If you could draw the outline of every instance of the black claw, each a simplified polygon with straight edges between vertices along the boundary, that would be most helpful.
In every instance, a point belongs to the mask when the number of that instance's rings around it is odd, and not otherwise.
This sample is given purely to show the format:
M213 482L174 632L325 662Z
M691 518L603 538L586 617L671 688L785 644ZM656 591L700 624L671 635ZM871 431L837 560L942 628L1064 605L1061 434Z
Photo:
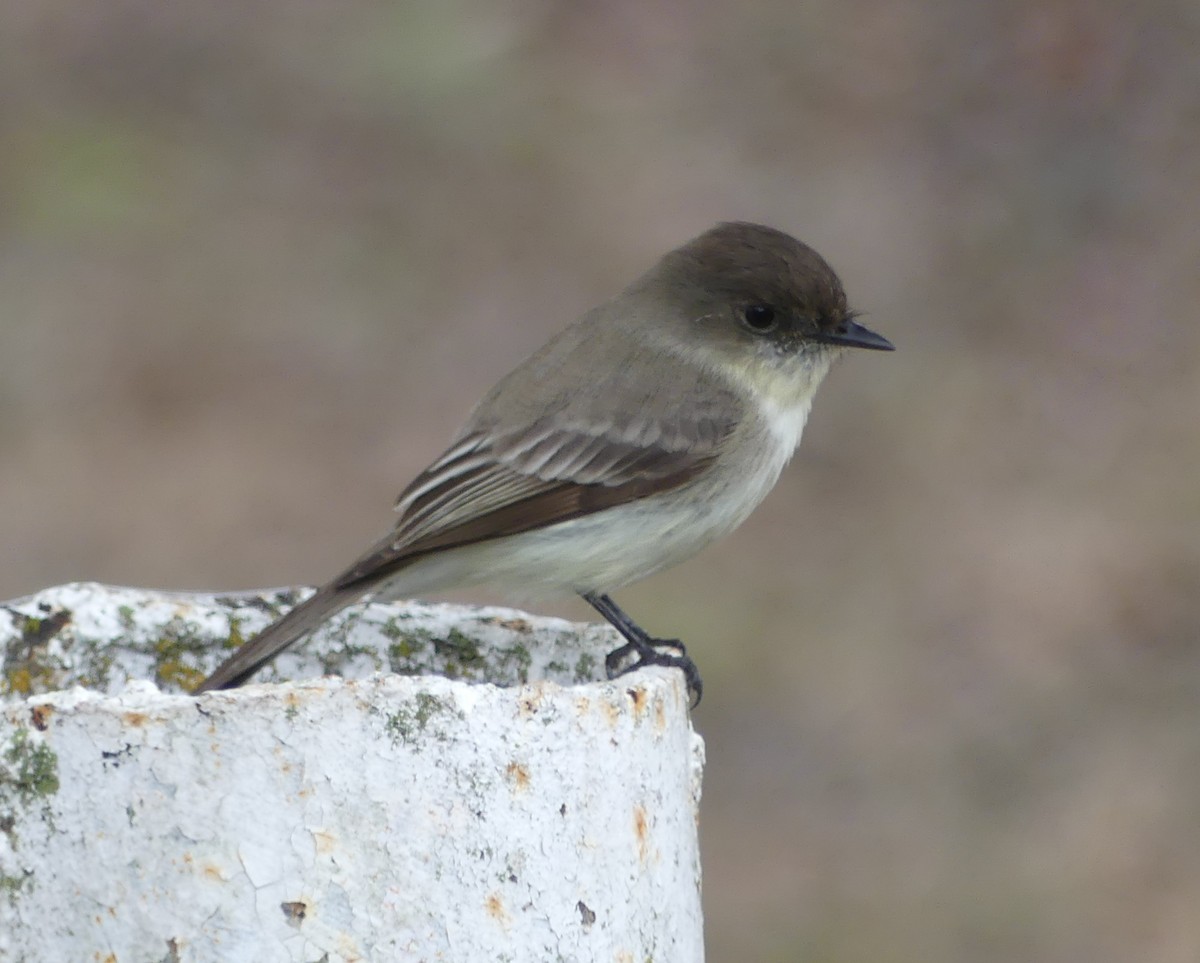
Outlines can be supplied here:
M691 708L699 706L704 685L696 664L687 656L685 647L679 640L649 639L642 643L630 641L609 653L605 661L608 679L613 679L647 666L657 666L680 669L684 673L687 686L692 697ZM672 650L665 653L661 649Z
M645 666L661 666L683 670L688 689L693 698L692 709L699 705L703 688L702 680L695 664L687 655L685 646L677 639L653 639L626 615L607 595L581 593L583 598L607 619L627 641L606 656L605 664L608 678L612 679Z
M606 671L607 677L611 680L626 670L622 669L622 663L637 650L631 641L608 653L605 660Z

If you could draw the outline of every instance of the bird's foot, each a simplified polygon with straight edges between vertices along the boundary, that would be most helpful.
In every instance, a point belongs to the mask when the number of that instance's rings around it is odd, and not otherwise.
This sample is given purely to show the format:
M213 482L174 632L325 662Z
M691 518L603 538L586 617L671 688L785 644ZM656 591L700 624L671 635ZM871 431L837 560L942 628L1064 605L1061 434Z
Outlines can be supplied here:
M698 668L687 654L685 646L680 640L649 638L645 640L630 640L607 655L605 662L608 678L613 679L646 666L658 666L680 669L684 674L691 701L692 709L699 705L702 696L703 684Z

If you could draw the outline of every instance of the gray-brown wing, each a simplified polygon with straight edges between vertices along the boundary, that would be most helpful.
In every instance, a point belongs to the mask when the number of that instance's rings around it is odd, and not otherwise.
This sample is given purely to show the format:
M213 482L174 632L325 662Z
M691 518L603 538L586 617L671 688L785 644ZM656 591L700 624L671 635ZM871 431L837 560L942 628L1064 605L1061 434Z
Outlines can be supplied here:
M413 481L397 502L402 515L391 538L364 557L337 581L339 589L380 578L427 553L536 529L673 489L706 471L736 423L731 414L737 408L730 403L682 407L653 422L641 417L584 424L569 419L549 417L522 429L503 432L476 426L469 428L444 455Z

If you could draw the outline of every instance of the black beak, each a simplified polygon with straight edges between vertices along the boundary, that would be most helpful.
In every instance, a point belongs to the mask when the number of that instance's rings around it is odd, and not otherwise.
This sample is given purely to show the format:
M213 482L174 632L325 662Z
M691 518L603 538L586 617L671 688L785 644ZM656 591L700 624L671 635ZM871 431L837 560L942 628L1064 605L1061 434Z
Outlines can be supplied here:
M826 343L842 346L874 350L890 351L895 350L894 346L885 338L852 320L847 319L831 332L819 334L817 340Z

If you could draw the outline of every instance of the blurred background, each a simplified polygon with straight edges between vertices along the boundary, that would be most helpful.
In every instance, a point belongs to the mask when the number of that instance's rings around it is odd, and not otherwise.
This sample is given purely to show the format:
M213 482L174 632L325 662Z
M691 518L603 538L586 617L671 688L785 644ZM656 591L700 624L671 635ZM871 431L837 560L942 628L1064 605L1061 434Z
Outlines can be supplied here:
M0 42L0 599L75 579L171 588L236 589L323 581L386 529L393 497L436 454L483 391L551 333L646 269L658 255L722 219L765 220L815 245L843 276L853 304L899 351L848 357L822 388L802 449L768 502L730 540L618 597L649 630L687 639L708 683L695 723L709 745L702 827L710 961L1181 961L1200 960L1200 6L1189 0L967 4L943 0L717 4L450 0L422 5L343 0L176 3L1 0ZM553 612L590 619L581 602ZM477 592L456 601L506 602Z

